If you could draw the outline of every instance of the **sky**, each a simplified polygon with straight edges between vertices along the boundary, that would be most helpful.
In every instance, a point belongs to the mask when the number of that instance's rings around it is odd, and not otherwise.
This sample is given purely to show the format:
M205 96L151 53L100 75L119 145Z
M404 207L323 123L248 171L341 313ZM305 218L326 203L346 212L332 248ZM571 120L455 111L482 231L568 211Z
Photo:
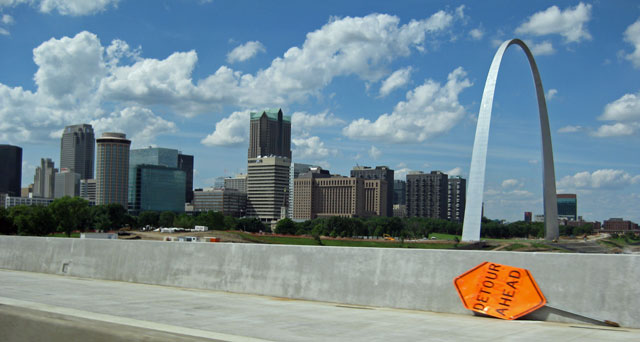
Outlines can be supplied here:
M316 164L336 174L348 175L351 167L385 165L395 170L396 179L404 179L408 171L439 171L468 178L477 117L487 72L498 46L507 39L520 38L531 48L541 74L549 112L558 193L578 194L578 214L591 221L619 217L640 222L640 5L635 1L367 1L83 0L0 0L0 142L23 147L23 187L31 183L40 158L50 158L59 164L61 131L65 125L91 123L98 136L111 130L126 133L134 149L150 146L173 148L195 156L194 187L212 186L215 178L245 172L250 112L276 107L292 117L293 162ZM542 215L542 176L540 127L532 75L523 51L513 46L504 55L496 89L489 142L484 199L486 217L511 221L522 220L524 210Z

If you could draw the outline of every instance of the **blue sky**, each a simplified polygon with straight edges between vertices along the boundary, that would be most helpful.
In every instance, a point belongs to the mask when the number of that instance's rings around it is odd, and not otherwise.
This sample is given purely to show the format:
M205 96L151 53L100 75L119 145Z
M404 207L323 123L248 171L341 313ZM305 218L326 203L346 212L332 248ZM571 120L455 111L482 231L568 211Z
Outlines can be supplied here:
M412 170L436 170L468 176L476 119L486 75L497 46L506 39L521 38L531 47L538 64L547 96L554 153L558 192L578 193L578 214L596 221L618 216L640 222L640 4L636 1L465 1L254 1L0 0L0 142L23 146L23 186L31 182L40 157L59 161L59 140L63 126L90 122L98 133L115 130L126 133L136 148L150 145L177 149L195 156L195 187L212 186L214 178L246 171L248 111L277 106L293 118L293 162L319 164L336 174L348 174L353 165L387 165L396 170L397 180ZM511 48L503 60L495 96L485 184L485 213L488 217L521 220L524 211L542 212L540 132L534 88L526 58L520 49Z

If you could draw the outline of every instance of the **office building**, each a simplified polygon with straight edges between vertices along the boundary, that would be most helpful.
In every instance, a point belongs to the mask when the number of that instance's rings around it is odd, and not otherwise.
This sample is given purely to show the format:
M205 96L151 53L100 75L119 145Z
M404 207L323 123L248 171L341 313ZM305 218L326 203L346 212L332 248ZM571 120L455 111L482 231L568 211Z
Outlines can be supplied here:
M280 157L264 157L262 158L252 158L248 160L247 187L247 216L259 218L262 222L273 222L285 217L288 204L290 161L288 158Z
M67 169L71 172L80 174L81 179L90 179L94 178L94 162L95 140L94 132L92 126L88 124L82 124L78 125L65 126L61 140L60 157L60 169Z
M174 149L149 147L147 148L131 150L129 155L128 208L131 213L137 214L143 211L166 211L183 212L186 196L187 172L178 168L179 160L179 151Z
M248 158L253 158L273 156L285 157L291 160L291 117L284 115L281 109L268 109L261 112L250 112L250 139L248 153Z
M21 205L32 206L36 205L39 206L47 206L53 202L54 198L28 198L13 196L6 196L5 198L4 207L8 209L9 208Z
M318 167L310 164L296 163L291 163L289 179L289 198L287 212L287 217L292 219L294 210L295 202L295 184L294 180L300 176L300 175L305 173L311 170L311 168Z
M231 188L210 188L206 189L199 189L194 192L193 211L200 212L213 211L222 213L227 216L240 217L244 216L246 208L247 193L239 190Z
M524 222L530 222L528 223L532 222L532 212L524 212Z
M447 219L448 195L448 176L440 171L433 171L427 174L418 171L409 173L406 178L407 186L407 217L424 217L438 219Z
M557 199L558 217L559 219L570 220L574 221L577 220L577 198L576 194L557 194Z
M134 173L133 191L134 197L129 197L129 207L131 212L135 214L146 211L156 211L160 212L165 211L184 212L185 208L185 193L186 173L179 169L156 165L139 164L133 167Z
M224 186L222 186L226 189L234 189L244 193L248 192L247 191L247 174L239 174L232 178L225 178L224 181Z
M194 156L180 153L178 156L178 163L177 168L185 172L186 176L185 193L185 202L190 203L193 201L193 180L194 160Z
M462 178L459 176L453 176L448 178L448 200L447 219L451 221L461 223L464 219L464 213L466 202L466 179Z
M131 141L127 139L125 134L119 133L108 132L102 134L102 137L97 139L96 192L96 204L100 205L114 203L121 204L124 208L128 208L129 162L129 156Z
M33 197L42 198L54 198L55 188L55 175L58 171L55 167L54 163L51 159L47 158L46 159L42 158L40 166L36 167L34 178L34 186Z
M33 182L31 185L30 183L27 187L21 188L21 193L20 197L31 198L33 194Z
M394 205L406 205L406 181L402 180L394 180L393 206Z
M274 222L287 216L291 159L291 117L283 115L282 110L269 109L261 112L251 112L250 117L250 139L248 151L247 184L247 216L259 218L262 222Z
M376 179L380 180L384 180L387 187L385 194L387 197L385 201L386 205L381 212L381 216L392 216L393 214L394 181L394 171L386 166L376 166L375 169L365 166L356 166L351 170L350 175L352 177L362 178L366 180L372 180Z
M338 216L343 217L357 217L380 216L386 211L387 187L386 181L378 179L367 180L355 177L331 176L329 172L318 167L314 167L308 172L301 175L294 180L295 186L293 219L307 220L322 217Z
M67 169L62 169L61 172L55 175L55 183L54 198L60 198L66 196L75 197L80 195L80 184L81 176L79 173L71 172Z
M21 192L22 170L22 149L21 147L4 144L0 144L0 193L4 193L10 196L20 196Z
M96 180L94 179L85 179L80 181L80 197L90 202L90 203L96 203Z

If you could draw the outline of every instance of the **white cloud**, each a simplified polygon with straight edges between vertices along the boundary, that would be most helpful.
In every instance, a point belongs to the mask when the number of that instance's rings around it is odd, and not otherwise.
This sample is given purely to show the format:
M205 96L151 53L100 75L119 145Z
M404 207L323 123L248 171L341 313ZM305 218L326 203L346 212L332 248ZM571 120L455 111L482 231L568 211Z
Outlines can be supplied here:
M313 159L320 159L328 157L330 155L337 155L337 149L331 149L326 147L319 137L315 136L312 136L307 138L293 138L292 141L294 147L292 151L293 157L296 159L304 159L308 160Z
M424 84L408 92L405 101L400 102L396 105L392 114L383 114L373 122L367 119L361 118L351 122L348 126L343 129L343 134L351 139L379 140L394 143L403 143L420 142L437 135L448 131L456 125L464 115L465 111L457 99L461 91L473 85L466 77L466 72L460 67L449 73L447 83L442 85L432 80L426 80Z
M379 149L372 145L368 152L369 156L374 160L377 160L382 154L382 153Z
M227 63L242 62L248 60L252 58L260 52L265 52L266 50L264 46L261 42L257 41L250 41L246 43L235 48L227 54Z
M1 27L0 28L0 35L8 35L6 36L10 35L10 32L7 30Z
M564 37L567 43L576 42L583 40L590 40L591 36L586 27L586 23L590 20L591 14L591 4L585 4L581 2L574 7L561 10L555 5L543 11L535 13L516 29L516 33L521 34L529 34L539 36L554 34L558 34Z
M105 132L121 132L127 134L128 139L130 139L133 147L140 147L151 146L158 135L172 133L176 131L176 124L166 120L154 114L150 109L138 107L129 107L120 111L111 113L109 116L94 120L90 122L96 132L96 137Z
M450 170L445 172L448 176L462 176L462 168L460 167L456 167Z
M590 173L587 171L577 173L573 175L563 177L558 183L558 187L562 187L572 189L615 189L634 184L640 183L640 175L633 176L622 170L602 169Z
M393 91L407 84L410 80L410 75L412 70L411 66L406 68L400 69L391 74L388 78L383 81L380 90L380 96L385 97Z
M514 179L507 179L503 181L501 185L504 188L511 188L516 187L521 185L521 184L518 180Z
M553 47L552 43L548 41L544 41L540 43L536 43L529 41L528 40L527 44L530 48L532 52L535 56L550 55L555 53L555 49Z
M14 6L21 4L28 4L38 8L40 12L48 13L55 11L62 15L81 16L95 14L104 11L110 6L117 7L119 0L5 0L0 2L0 8Z
M0 21L4 24L7 25L11 25L15 22L14 18L10 15L6 14L4 14L0 17Z
M583 127L581 126L574 126L568 125L570 126L561 127L563 128L558 129L558 133L573 133L578 132L583 130Z
M623 136L630 135L634 133L635 127L629 124L621 123L616 123L612 125L603 125L599 127L596 131L590 134L596 137L604 137Z
M406 176L409 172L413 171L411 169L406 167L402 167L395 170L394 171L394 179L399 180L406 180Z
M554 98L557 94L558 93L557 89L549 89L547 92L546 96L546 100L550 100Z
M291 48L265 68L254 74L245 74L222 65L212 74L195 82L191 77L198 60L196 51L175 52L163 59L143 58L140 49L131 50L125 41L115 40L104 47L94 33L81 32L72 37L52 38L34 49L36 91L0 84L0 138L16 143L44 137L66 125L108 117L113 108L149 108L153 106L170 107L176 114L187 116L218 111L228 106L247 108L271 107L305 100L310 96L317 96L335 77L352 75L368 82L377 82L388 73L388 67L396 58L408 56L416 50L424 51L426 42L449 27L457 17L451 13L440 11L423 20L413 20L401 26L399 17L375 13L364 17L333 18L318 30L308 33L302 46ZM5 1L0 7L30 4L44 11L57 11L62 14L77 15L96 13L118 3L106 0L90 1Z
M477 28L475 28L471 30L470 29L469 35L475 40L479 40L483 38L484 34L485 34L481 27Z
M603 114L597 119L602 120L631 121L640 121L640 92L633 94L626 94L613 102L606 105Z
M618 121L612 124L606 124L599 127L592 135L598 137L624 136L633 134L640 126L640 92L633 94L626 94L613 102L606 105L602 115L597 119L602 120Z
M244 144L247 140L249 135L249 121L250 111L240 111L232 113L229 117L224 118L217 123L214 132L208 135L208 136L201 140L201 143L207 146L231 146Z
M333 113L329 113L327 110L318 114L309 114L305 112L294 112L292 115L292 129L295 134L307 134L311 129L315 128L336 126L337 125L341 125L345 123L342 119L335 117Z
M624 40L634 46L634 51L631 53L626 55L625 58L630 61L631 61L635 68L640 68L640 19L639 19L631 25L625 30L624 35Z

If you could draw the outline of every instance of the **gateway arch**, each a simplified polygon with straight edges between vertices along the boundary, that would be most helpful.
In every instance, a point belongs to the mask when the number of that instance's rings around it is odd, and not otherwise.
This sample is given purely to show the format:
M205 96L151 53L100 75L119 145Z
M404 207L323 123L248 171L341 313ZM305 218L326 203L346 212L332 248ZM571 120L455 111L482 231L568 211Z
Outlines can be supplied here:
M553 156L549 125L548 115L543 86L536 63L531 52L524 42L519 39L513 39L503 42L497 51L492 62L486 81L481 102L471 162L463 228L462 241L480 241L480 235L483 197L489 129L496 82L502 58L507 48L513 45L519 46L527 56L534 80L537 97L542 138L544 210L545 220L545 239L550 240L557 239L559 234L558 228L556 188Z

